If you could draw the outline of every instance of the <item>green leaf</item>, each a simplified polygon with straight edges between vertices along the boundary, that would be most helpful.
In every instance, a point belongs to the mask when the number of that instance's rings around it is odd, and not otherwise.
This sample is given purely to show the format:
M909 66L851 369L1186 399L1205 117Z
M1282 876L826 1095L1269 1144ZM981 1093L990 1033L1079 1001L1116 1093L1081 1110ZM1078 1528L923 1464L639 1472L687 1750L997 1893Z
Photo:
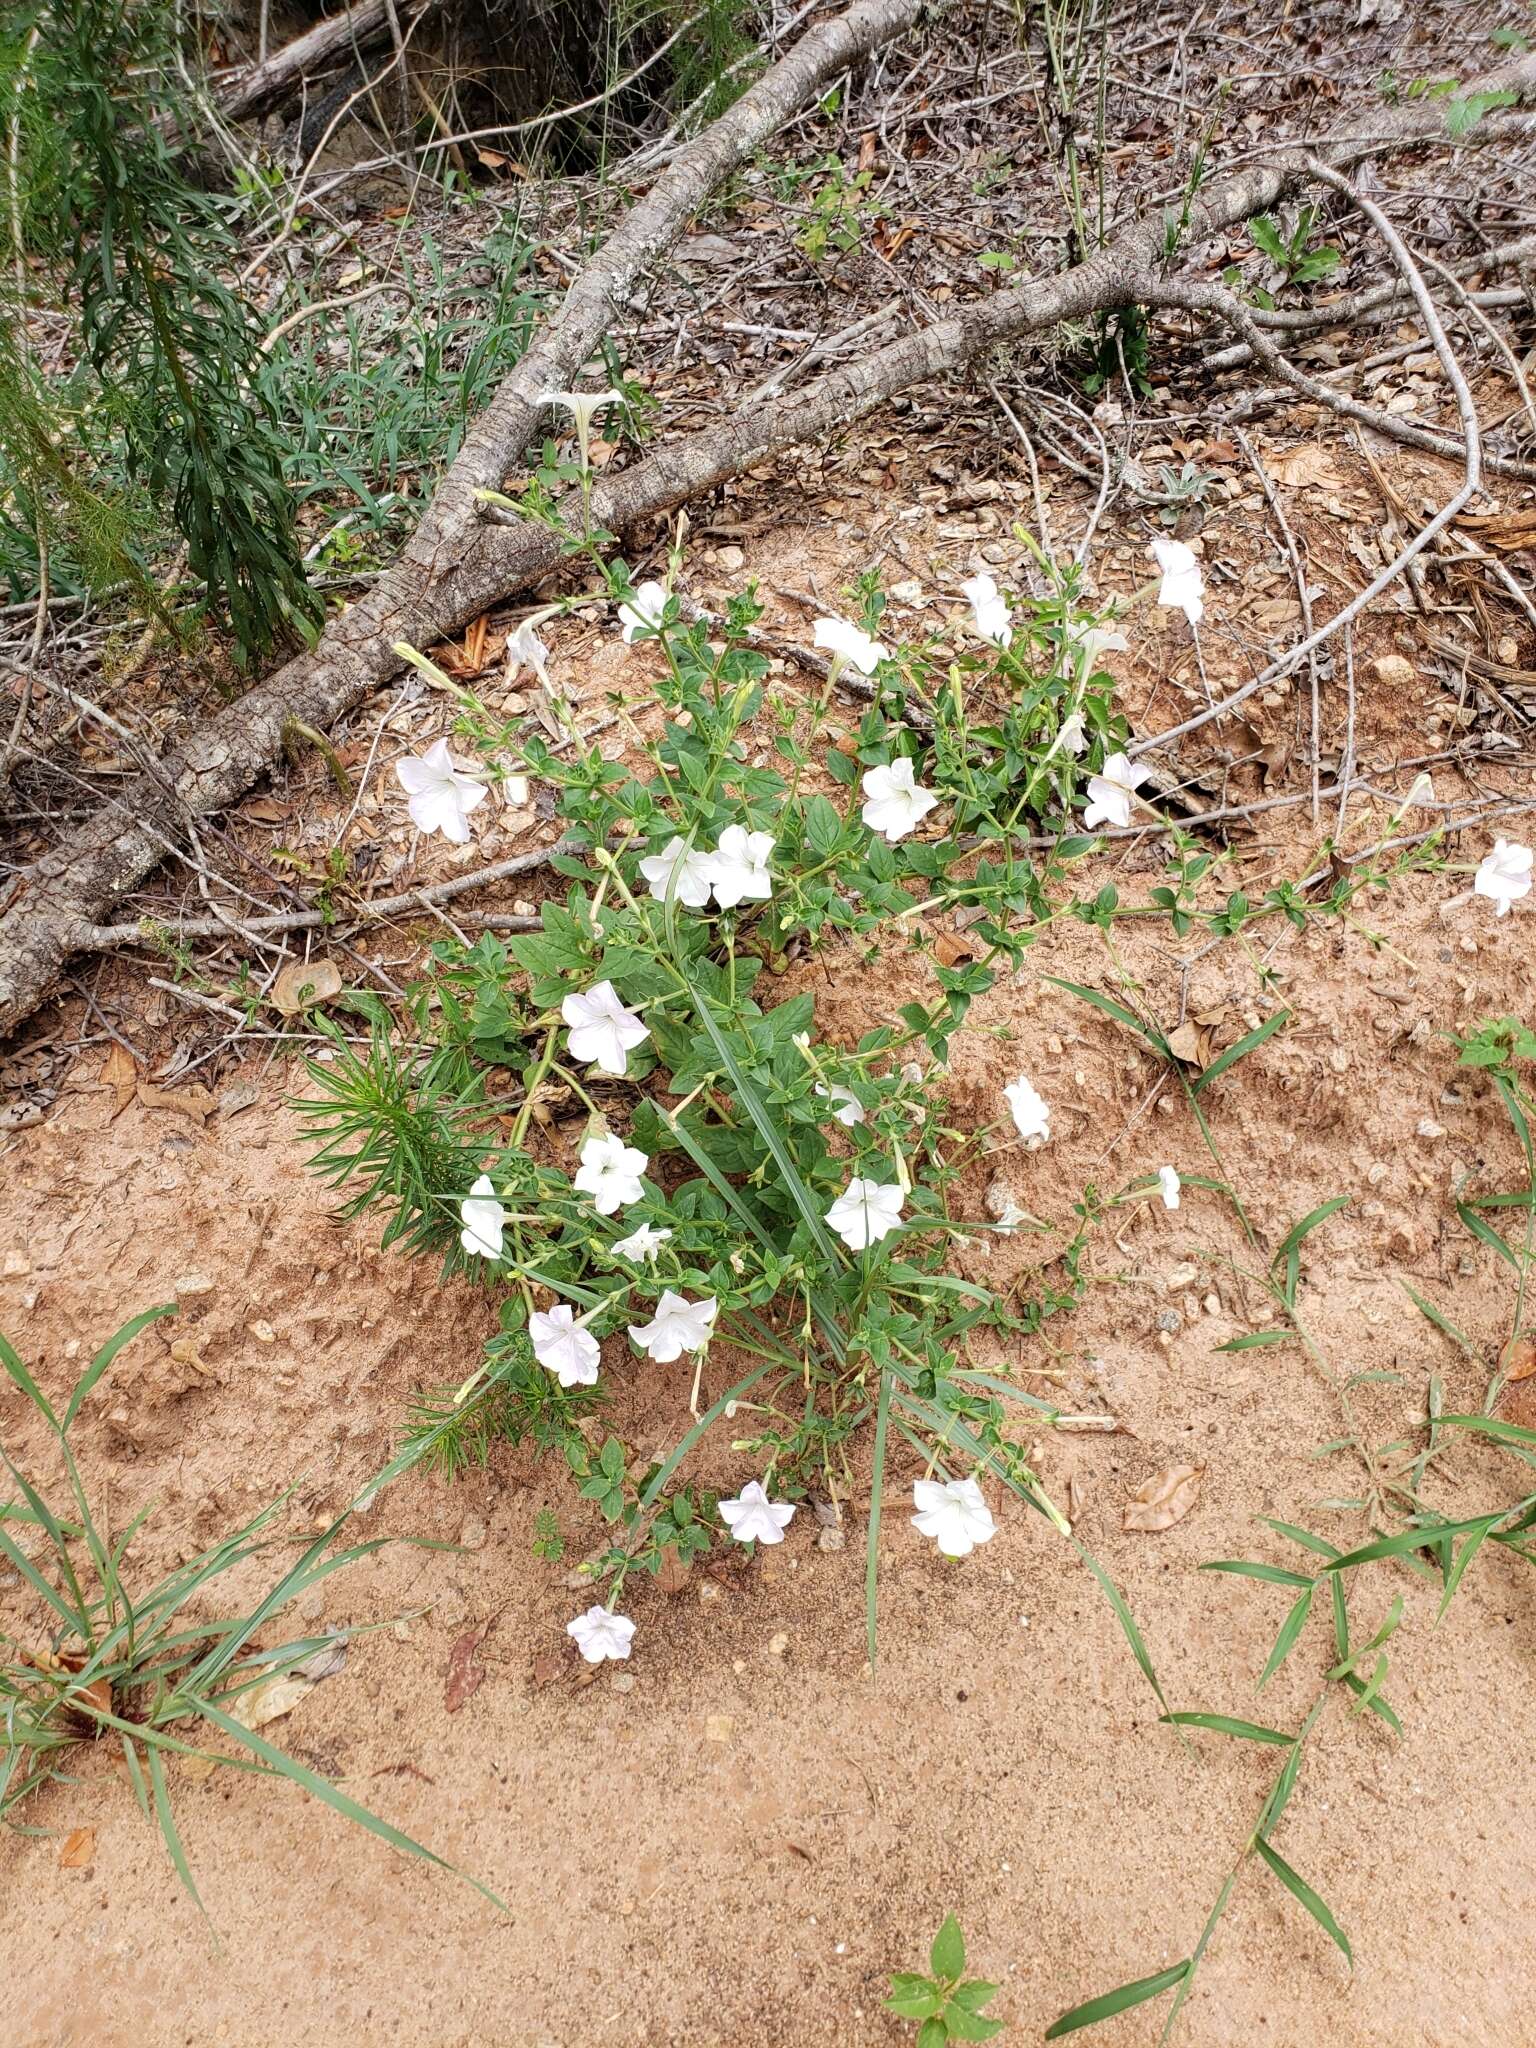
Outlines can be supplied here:
M865 1589L867 1652L871 1666L875 1665L877 1654L878 1545L889 1417L894 1383L892 1373L887 1369L881 1369L873 1453L873 1482L867 1532Z
M206 1909L196 1886L173 1816L165 1780L164 1769L158 1746L151 1744L147 1746L147 1762L156 1818L174 1866L185 1888L204 1919L208 1920Z
M1407 1556L1415 1551L1434 1547L1456 1536L1493 1528L1516 1513L1516 1505L1492 1513L1459 1521L1416 1527L1385 1537L1329 1560L1323 1567L1324 1572L1336 1573L1382 1558ZM1442 1418L1446 1423L1457 1418Z
M1260 1691L1268 1681L1281 1667L1298 1640L1308 1617L1313 1589L1309 1586L1293 1605L1282 1624L1269 1658L1255 1689Z
M1196 1096L1284 1026L1293 1014L1287 1009L1274 1014L1260 1026L1237 1041L1190 1082L1191 1093Z
M1302 1242L1324 1221L1349 1204L1352 1199L1348 1194L1332 1199L1318 1206L1293 1227L1275 1254L1272 1264L1277 1266L1298 1250Z
M1353 1971L1353 1957L1349 1942L1326 1904L1272 1848L1261 1836L1253 1844L1268 1868L1302 1905L1340 1950Z
M914 1973L896 1973L891 1978L892 1993L885 2002L886 2009L905 2019L921 2020L937 2014L942 2008L944 2000L942 1991L928 1979Z
M1181 1711L1160 1716L1161 1721L1179 1726L1197 1727L1224 1734L1230 1737L1290 1748L1296 1739L1291 1735L1262 1725L1219 1714Z
M1156 1027L1146 1024L1133 1012L1102 993L1068 980L1052 976L1043 976L1044 980L1069 992L1127 1027L1168 1061L1173 1062L1174 1056L1166 1039Z
M1113 2017L1161 1995L1183 1982L1190 1966L1190 1958L1157 1974L1124 1985L1079 2005L1059 2017L1045 2032L1045 2040L1054 2040Z
M168 1303L146 1310L126 1323L98 1352L77 1384L70 1398L61 1426L62 1432L67 1432L83 1403L120 1351L149 1325L162 1318L177 1313L177 1303Z
M948 2038L948 2032L943 2020L938 2017L930 2017L923 2022L917 2037L916 2048L944 2048Z
M1271 1329L1251 1333L1225 1342L1215 1347L1218 1352L1238 1352L1296 1341L1294 1331L1287 1329Z
M1454 1343L1474 1362L1480 1362L1480 1354L1463 1333L1431 1303L1404 1280L1400 1278L1399 1283L1415 1305L1431 1324Z
M1313 1581L1310 1577L1284 1568L1247 1560L1221 1560L1200 1565L1199 1570L1237 1575L1294 1588L1311 1590Z
M1091 1552L1073 1537L1074 1547L1099 1583L1114 1611L1135 1659L1164 1711L1168 1710L1168 1703L1157 1676L1144 1641L1128 1606L1112 1579Z
M931 1946L930 1955L930 1966L937 1977L955 1982L963 1975L966 1953L963 1935L955 1915L947 1915Z
M1000 2020L983 2016L960 2004L957 1994L945 2010L944 2020L950 2039L969 2042L983 2042L992 2038L1002 2030L1004 2023Z
M1469 1414L1457 1414L1438 1417L1440 1426L1462 1428L1487 1436L1493 1440L1511 1445L1536 1446L1536 1430L1511 1423L1500 1418Z
M1457 1215L1467 1229L1506 1263L1519 1276L1521 1269L1520 1261L1507 1242L1469 1205L1459 1202L1455 1205Z

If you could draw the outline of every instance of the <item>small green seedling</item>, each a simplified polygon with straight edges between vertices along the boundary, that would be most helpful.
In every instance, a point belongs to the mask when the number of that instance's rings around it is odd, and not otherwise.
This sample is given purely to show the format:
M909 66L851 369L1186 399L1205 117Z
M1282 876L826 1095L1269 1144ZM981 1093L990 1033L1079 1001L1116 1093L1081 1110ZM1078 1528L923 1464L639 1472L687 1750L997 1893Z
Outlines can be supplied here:
M966 1957L964 1936L954 1915L948 1915L935 1938L930 1951L931 1977L915 1973L894 1973L891 1978L892 1992L885 2006L898 2017L919 2022L916 2048L943 2048L950 2041L983 2042L1002 2031L1003 2021L983 2016L981 2009L997 1994L998 1985L982 1980L963 1980Z

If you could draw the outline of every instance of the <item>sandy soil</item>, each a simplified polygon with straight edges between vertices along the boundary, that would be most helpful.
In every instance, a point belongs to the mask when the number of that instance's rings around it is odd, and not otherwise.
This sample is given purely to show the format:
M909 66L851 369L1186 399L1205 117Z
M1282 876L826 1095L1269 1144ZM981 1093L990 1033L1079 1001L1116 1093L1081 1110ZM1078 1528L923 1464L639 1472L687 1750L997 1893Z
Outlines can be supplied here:
M463 1540L458 1554L395 1548L334 1582L327 1623L410 1617L355 1644L350 1666L271 1732L509 1899L504 1919L459 1885L406 1864L302 1797L221 1773L178 1794L186 1844L225 1945L217 1955L122 1783L97 1756L34 1805L36 1826L98 1829L92 1865L61 1873L58 1832L13 1843L3 1876L14 2039L28 2043L263 2042L896 2042L905 2033L878 2013L886 1972L912 1964L943 1911L954 1907L1021 2038L1077 1999L1184 1953L1269 1780L1263 1755L1211 1741L1192 1757L1173 1742L1090 1580L1046 1529L1005 1508L1000 1538L957 1569L890 1517L878 1679L864 1670L860 1533L829 1555L801 1515L781 1554L695 1574L682 1594L640 1593L636 1656L587 1685L560 1631L576 1597L530 1551L536 1511L553 1508L577 1557L592 1538L558 1472L506 1453L456 1490L413 1480L384 1499L369 1527ZM114 1100L82 1057L51 1120L9 1145L3 1321L55 1391L73 1377L67 1350L180 1289L201 1369L150 1336L117 1366L81 1431L87 1465L125 1512L152 1495L165 1507L140 1547L146 1567L209 1537L299 1471L296 1529L336 1508L388 1452L390 1428L415 1385L462 1376L491 1317L485 1298L376 1251L367 1225L337 1226L290 1142L285 1065L258 1070L260 1102L208 1124ZM1246 1882L1187 2014L1189 2042L1469 2044L1532 2038L1507 1954L1536 1794L1512 1760L1509 1721L1536 1646L1529 1595L1500 1559L1478 1574L1438 1633L1421 1592L1394 1661L1403 1741L1333 1710L1283 1839L1355 1939L1357 1979L1276 1887ZM1480 1339L1496 1341L1507 1304L1485 1256L1462 1260L1447 1182L1513 1185L1513 1144L1475 1084L1446 1103L1452 1055L1412 1026L1512 1007L1529 988L1529 921L1434 917L1443 884L1410 883L1383 917L1399 956L1324 934L1286 948L1299 1024L1220 1096L1216 1128L1264 1226L1353 1188L1313 1273L1316 1328L1338 1363L1404 1371L1382 1404L1383 1435L1412 1413L1432 1368L1458 1401L1481 1391L1394 1285L1405 1272ZM1221 1280L1168 1289L1168 1273L1228 1243L1206 1199L1142 1213L1096 1256L1101 1284L1072 1323L1053 1325L1068 1399L1109 1403L1124 1434L1044 1440L1040 1470L1057 1498L1076 1480L1080 1533L1126 1589L1175 1703L1246 1715L1282 1596L1195 1573L1212 1556L1284 1554L1251 1518L1297 1515L1328 1489L1308 1451L1337 1430L1330 1396L1291 1353L1213 1354L1244 1322ZM955 1105L976 1109L1013 1059L990 1028L1015 1027L1061 1114L1058 1139L1028 1167L1039 1209L1142 1168L1150 1141L1128 1126L1150 1078L1107 1024L1040 982L1041 973L1104 974L1093 937L1074 933L985 1001L955 1051ZM1197 1511L1162 1536L1121 1534L1120 1506L1142 1478L1185 1459L1208 1466ZM614 1373L617 1426L629 1434L681 1412L673 1375L629 1366ZM455 1717L443 1709L450 1646L484 1621L486 1683ZM1265 1715L1284 1725L1302 1710L1328 1655L1319 1633L1266 1695ZM1193 1165L1196 1141L1182 1111L1153 1112L1156 1153ZM1193 998L1252 1000L1238 961L1214 955ZM1470 1498L1502 1498L1510 1476L1470 1451L1457 1464ZM1101 2034L1107 2042L1149 2039L1145 2012ZM1164 1350L1157 1312L1195 1308ZM1230 1305L1211 1315L1194 1298L1214 1283Z

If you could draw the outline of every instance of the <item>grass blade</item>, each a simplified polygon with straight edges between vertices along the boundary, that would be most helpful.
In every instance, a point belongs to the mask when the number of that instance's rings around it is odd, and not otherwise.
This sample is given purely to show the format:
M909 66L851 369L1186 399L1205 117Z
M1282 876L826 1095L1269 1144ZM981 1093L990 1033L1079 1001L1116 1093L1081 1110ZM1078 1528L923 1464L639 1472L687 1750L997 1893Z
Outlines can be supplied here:
M177 1873L184 1887L211 1929L212 1925L194 1880L174 1819L165 1780L164 1769L158 1747L150 1745L147 1750L147 1761L156 1819Z
M881 1370L873 1455L873 1479L867 1538L865 1588L867 1651L871 1666L876 1662L878 1546L889 1416L894 1380L889 1370Z
M1309 1586L1293 1605L1282 1624L1269 1658L1255 1689L1261 1691L1270 1678L1279 1670L1298 1640L1308 1617L1313 1588Z
M1048 2041L1062 2038L1083 2028L1097 2024L1157 1997L1182 1982L1190 1966L1190 1958L1157 1974L1121 1986L1086 2002L1061 2015L1046 2031L1044 2038Z
M1237 1041L1190 1082L1190 1093L1196 1096L1279 1030L1289 1021L1292 1014L1288 1009L1277 1012L1263 1024Z
M1260 1835L1255 1841L1255 1849L1272 1873L1299 1902L1341 1951L1353 1972L1353 1956L1349 1942L1327 1905L1271 1847Z
M132 1319L113 1335L94 1357L72 1392L60 1428L61 1435L69 1430L82 1404L123 1348L154 1322L177 1312L178 1304L172 1302L148 1309Z
M1098 991L1059 977L1043 976L1045 981L1065 990L1124 1025L1172 1064L1175 1057L1166 1039L1160 1031L1142 1021L1134 1012Z
M1160 1715L1161 1722L1182 1727L1197 1727L1232 1737L1277 1746L1291 1747L1296 1738L1282 1731L1225 1715L1187 1711L1181 1711Z

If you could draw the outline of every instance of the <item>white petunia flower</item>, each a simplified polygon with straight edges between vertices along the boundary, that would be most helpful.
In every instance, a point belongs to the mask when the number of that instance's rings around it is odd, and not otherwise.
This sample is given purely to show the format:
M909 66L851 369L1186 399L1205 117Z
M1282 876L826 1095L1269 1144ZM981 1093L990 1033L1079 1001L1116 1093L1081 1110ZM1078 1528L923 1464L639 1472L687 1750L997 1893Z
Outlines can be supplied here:
M826 1213L826 1219L850 1250L860 1252L881 1241L900 1224L904 1195L900 1185L880 1183L854 1175Z
M833 658L834 665L845 664L867 677L872 675L880 661L890 659L890 649L852 623L836 617L821 617L814 623L813 645L829 652Z
M1026 1141L1036 1139L1049 1140L1050 1110L1027 1077L1021 1075L1004 1087L1003 1091L1020 1137Z
M446 739L439 739L421 757L405 757L396 763L396 776L409 797L408 808L413 824L425 834L440 830L449 841L463 845L472 839L467 816L483 801L487 793L485 784L455 766Z
M960 585L961 590L971 603L976 631L984 639L1000 647L1008 646L1011 632L1011 610L999 591L995 578L983 571Z
M1157 602L1164 607L1182 609L1192 628L1198 626L1203 614L1204 582L1197 560L1191 549L1182 541L1153 538L1149 549L1163 573Z
M501 1259L506 1211L496 1196L490 1176L482 1174L472 1184L470 1195L461 1201L461 1245L467 1255Z
M975 1477L945 1481L919 1480L914 1483L913 1500L917 1512L910 1519L921 1534L934 1540L943 1554L954 1559L966 1556L978 1545L989 1541L996 1532L996 1524Z
M661 1363L670 1363L680 1357L683 1351L700 1351L710 1342L719 1302L713 1296L695 1303L670 1289L664 1289L651 1323L631 1328L630 1334L650 1357Z
M1497 838L1492 849L1479 866L1474 881L1474 892L1494 900L1496 916L1502 917L1508 914L1514 902L1528 895L1532 887L1533 851L1521 844Z
M577 1190L591 1195L597 1212L602 1215L612 1215L620 1208L640 1200L643 1195L642 1179L649 1162L645 1153L624 1143L620 1137L610 1134L588 1138L581 1147L579 1168L572 1181Z
M559 1303L547 1312L535 1312L528 1317L528 1330L533 1350L538 1363L554 1374L562 1387L595 1384L601 1355L599 1342L587 1329L576 1323L573 1310L568 1304Z
M817 1083L814 1089L815 1096L828 1100L834 1105L830 1113L840 1123L849 1129L866 1121L865 1109L856 1094L845 1086L835 1083L829 1088Z
M566 995L561 1004L561 1017L570 1029L570 1050L573 1058L596 1065L599 1070L614 1077L623 1077L627 1071L627 1053L649 1037L649 1032L636 1013L624 1005L610 981L602 980L585 993Z
M783 1532L795 1513L795 1505L770 1501L761 1483L753 1480L745 1485L739 1498L719 1501L720 1516L737 1542L759 1541L765 1544L777 1544L783 1541Z
M1080 757L1086 750L1088 742L1083 714L1079 711L1073 711L1063 721L1058 733L1056 744L1076 757Z
M636 1230L626 1237L615 1242L611 1248L614 1254L637 1264L652 1264L662 1245L671 1239L675 1233L670 1229L656 1227L643 1222Z
M1081 617L1072 620L1067 626L1066 643L1070 652L1081 659L1081 670L1086 676L1102 668L1102 655L1112 651L1128 652L1128 642L1122 633L1103 627L1093 618Z
M1161 1198L1166 1209L1173 1211L1180 1207L1181 1199L1181 1179L1176 1169L1171 1164L1159 1167L1157 1174Z
M547 663L548 649L539 636L531 621L524 621L508 639L505 652L505 676L509 682L525 667L533 670L541 683L547 686L550 680Z
M1129 825L1134 793L1150 772L1148 768L1133 764L1124 752L1116 752L1106 759L1100 772L1089 777L1087 789L1088 800L1084 813L1084 825L1088 830L1105 821L1121 828Z
M863 775L861 784L866 800L861 809L861 819L870 830L880 832L892 845L907 836L940 800L933 792L916 783L912 760L906 756L890 764L872 768Z
M638 869L647 882L652 896L664 902L669 896L678 904L694 909L702 909L708 905L714 877L713 857L703 851L691 848L683 838L674 835L660 853L641 860Z
M749 832L744 827L733 825L722 830L715 853L707 858L715 902L722 908L733 908L743 900L767 901L772 897L773 884L769 866L775 843L772 834L765 831Z
M626 644L632 644L641 631L657 631L661 628L667 593L661 583L648 579L635 589L635 603L620 603L618 614L622 628L622 636Z
M612 388L598 393L550 390L539 394L539 403L562 406L572 413L583 469L589 467L590 425L595 413L609 404L623 401L623 393Z
M627 1617L595 1604L567 1624L567 1633L574 1638L584 1660L591 1665L608 1660L623 1660L629 1657L636 1624Z

